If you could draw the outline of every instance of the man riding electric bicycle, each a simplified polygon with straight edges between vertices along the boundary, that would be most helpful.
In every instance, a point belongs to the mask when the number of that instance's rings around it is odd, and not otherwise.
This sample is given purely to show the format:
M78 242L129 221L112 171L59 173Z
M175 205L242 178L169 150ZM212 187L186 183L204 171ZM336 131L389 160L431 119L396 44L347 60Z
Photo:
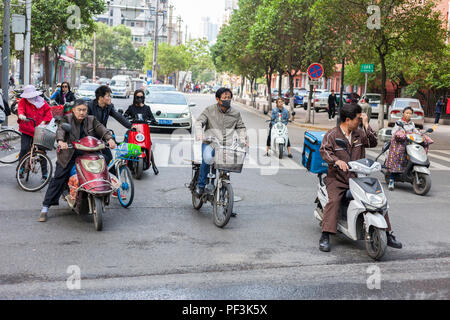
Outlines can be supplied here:
M242 120L240 112L231 106L231 100L233 95L230 89L222 87L217 90L215 95L217 103L206 108L198 118L195 125L196 133L196 139L202 142L202 161L197 186L195 190L196 195L200 196L204 193L206 184L207 176L214 158L214 150L209 141L205 141L205 137L215 137L222 146L231 146L234 141L234 133L238 134L240 144L248 147L246 128Z
M361 107L356 104L345 104L340 111L340 125L327 132L323 139L320 149L320 153L322 157L328 164L328 173L326 179L326 186L329 199L324 209L324 215L322 227L322 235L319 242L319 249L326 252L330 251L329 235L337 233L337 226L341 202L346 193L349 188L349 178L356 177L355 173L349 171L348 162L358 160L365 157L365 148L377 147L377 138L375 133L369 125L369 120L366 114L362 113ZM402 244L396 240L392 234L388 214L386 213L385 218L388 226L387 233L387 245L396 248L401 248ZM339 146L336 139L343 139L347 145L346 149ZM358 128L362 119L363 128Z

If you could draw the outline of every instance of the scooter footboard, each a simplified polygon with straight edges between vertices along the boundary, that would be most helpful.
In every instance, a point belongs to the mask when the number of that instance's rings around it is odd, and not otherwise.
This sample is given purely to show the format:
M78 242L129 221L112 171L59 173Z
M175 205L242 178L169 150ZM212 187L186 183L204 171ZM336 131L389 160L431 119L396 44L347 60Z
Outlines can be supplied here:
M364 217L366 228L366 232L370 228L368 227L373 226L380 229L387 229L388 227L387 223L383 215L379 213L373 213L369 212L364 215Z

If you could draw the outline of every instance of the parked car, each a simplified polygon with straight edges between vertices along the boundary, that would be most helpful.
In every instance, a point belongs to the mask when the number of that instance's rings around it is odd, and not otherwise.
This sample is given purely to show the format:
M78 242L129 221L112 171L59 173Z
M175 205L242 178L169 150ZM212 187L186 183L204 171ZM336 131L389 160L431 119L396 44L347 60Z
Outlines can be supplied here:
M171 91L153 91L152 93L146 96L146 102L150 107L158 123L158 124L150 126L153 128L168 128L175 129L180 128L185 129L191 132L192 128L192 116L190 108L196 105L194 103L188 104L183 93Z
M314 103L313 105L316 112L320 112L318 111L323 110L327 111L328 109L328 99L331 92L327 91L324 91L317 95L315 99L313 99Z
M374 115L378 116L380 106L381 98L381 94L375 93L367 93L363 95L359 101L361 103L363 99L366 100L368 100L369 105L370 104L372 112L372 116ZM384 113L387 117L387 107L385 103L384 108Z
M78 99L84 99L82 100L88 101L96 98L95 93L95 91L100 85L96 83L84 83L80 85L80 86L76 91L74 96Z
M403 109L408 106L413 108L413 115L411 119L417 127L422 129L424 125L424 111L419 100L412 98L395 98L392 103L389 109L388 120L388 126L393 127L396 121L400 120L402 117Z
M315 89L313 92L312 100L311 102L311 106L314 107L315 103L315 101L319 96L321 94L326 90L322 89ZM305 91L307 92L302 93L303 97L303 106L304 110L307 110L307 105L309 97L309 90Z
M344 103L351 103L353 101L358 102L360 99L360 95L354 92L350 93L343 93L344 101Z
M303 93L307 92L307 90L303 88L293 88L294 98L294 107L296 107L299 105L303 105L304 98ZM288 90L284 95L284 99L285 105L288 105L290 101L290 91Z
M278 97L279 90L277 89L271 89L271 99L273 103Z
M130 76L122 75L117 75L112 78L110 83L110 87L112 91L111 97L118 97L129 98L129 96L133 94L131 78Z
M111 79L107 78L101 78L99 79L95 82L101 85L109 85L111 83Z

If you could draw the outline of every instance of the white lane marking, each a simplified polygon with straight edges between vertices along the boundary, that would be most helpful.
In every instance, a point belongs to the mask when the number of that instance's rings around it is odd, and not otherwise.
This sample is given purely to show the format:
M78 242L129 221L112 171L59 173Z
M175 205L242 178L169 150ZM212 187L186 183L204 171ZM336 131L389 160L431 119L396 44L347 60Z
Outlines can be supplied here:
M433 150L433 151L446 154L450 155L450 150ZM450 159L449 160L450 162Z
M450 162L450 158L448 157L446 157L434 154L435 153L430 152L428 155L434 158L448 162Z

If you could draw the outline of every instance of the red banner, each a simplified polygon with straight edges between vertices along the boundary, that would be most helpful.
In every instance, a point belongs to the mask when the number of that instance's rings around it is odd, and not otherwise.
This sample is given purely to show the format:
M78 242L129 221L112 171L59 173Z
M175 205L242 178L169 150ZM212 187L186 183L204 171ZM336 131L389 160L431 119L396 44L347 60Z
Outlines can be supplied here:
M449 114L450 114L450 98L447 99L447 104L446 113Z

